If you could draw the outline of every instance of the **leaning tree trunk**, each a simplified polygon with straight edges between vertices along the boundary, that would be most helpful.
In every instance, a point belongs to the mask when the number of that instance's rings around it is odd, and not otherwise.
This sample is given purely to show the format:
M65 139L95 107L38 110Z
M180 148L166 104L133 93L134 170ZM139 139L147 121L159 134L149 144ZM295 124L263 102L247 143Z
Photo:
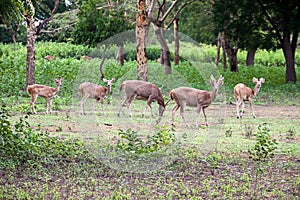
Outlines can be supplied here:
M136 54L137 58L138 70L137 79L140 80L148 81L148 67L146 51L146 42L147 28L148 24L146 18L147 20L147 14L145 10L145 1L143 0L138 0L138 13L136 17Z
M250 50L250 48L247 52L246 62L246 66L253 66L254 65L255 55L256 50Z
M174 21L174 39L175 45L174 60L174 64L177 65L179 64L179 42L178 27L178 23L179 19L177 17Z
M26 17L27 27L27 44L26 48L27 48L26 67L26 87L35 83L35 75L34 77L35 70L35 49L36 33L35 29L34 20L32 16L28 16Z
M172 73L170 57L170 51L165 39L164 35L164 31L162 27L158 27L158 26L154 24L154 26L153 24L155 34L157 39L160 44L161 48L161 62L165 67L165 74L170 74Z

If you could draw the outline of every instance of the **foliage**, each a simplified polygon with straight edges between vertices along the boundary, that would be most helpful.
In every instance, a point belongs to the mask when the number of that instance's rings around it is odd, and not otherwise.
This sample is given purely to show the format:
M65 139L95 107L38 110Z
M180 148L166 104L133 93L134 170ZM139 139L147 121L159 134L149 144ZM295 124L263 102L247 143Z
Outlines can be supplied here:
M125 19L124 12L118 12L113 10L111 11L103 9L97 9L99 1L97 0L88 0L81 5L80 10L78 14L78 18L79 20L77 25L75 29L73 38L75 39L75 44L86 44L92 46L96 46L100 43L109 38L119 33L129 29L132 27Z
M214 27L213 20L211 12L212 12L212 5L210 2L206 1L202 2L200 1L196 1L184 8L179 15L179 32L183 33L189 36L195 40L200 43L212 44L216 44L216 40L217 36L214 32Z
M267 159L273 158L275 154L275 152L274 152L277 148L277 143L276 139L273 139L270 134L270 131L266 124L265 124L258 126L258 131L255 136L256 136L256 143L252 148L248 150L249 155L249 159L250 158L255 161L263 161Z
M138 136L138 132L131 129L125 130L127 131L121 130L119 130L119 135L121 138L121 140L118 140L117 143L116 148L121 150L124 151L130 152L130 153L139 155L140 154L155 152L160 150L161 149L166 147L171 144L175 141L175 136L173 132L165 126L161 127L158 127L158 132L155 134L151 136L147 135L147 140L145 141L140 137Z
M77 15L78 11L79 10L76 9L72 10L61 13L56 14L50 22L46 24L45 31L42 32L38 39L38 41L46 41L65 42L72 42L75 40L72 37L73 32L75 28L75 26L78 21Z
M29 116L22 117L14 124L11 123L10 116L7 109L5 105L2 105L0 112L0 153L1 157L0 161L0 165L18 165L26 163L30 165L38 165L51 163L62 159L73 158L82 155L87 152L84 151L82 143L78 140L69 140L63 141L55 137L50 137L48 132L42 132L38 126L36 131L31 126L26 120Z

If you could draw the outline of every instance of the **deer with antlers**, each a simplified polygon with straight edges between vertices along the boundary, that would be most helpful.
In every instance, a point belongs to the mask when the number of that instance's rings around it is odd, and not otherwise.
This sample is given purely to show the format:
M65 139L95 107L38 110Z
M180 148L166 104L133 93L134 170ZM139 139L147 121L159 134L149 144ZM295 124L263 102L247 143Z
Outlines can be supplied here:
M59 79L54 78L54 80L56 83L56 88L51 87L43 85L38 84L28 85L26 90L31 96L30 107L30 111L32 114L32 110L36 115L36 111L34 107L34 104L38 96L45 98L46 98L46 114L48 114L50 108L50 114L52 111L52 99L56 96L60 89L60 88L62 85L63 78Z
M102 111L105 115L104 108L104 98L108 96L109 93L111 93L111 88L112 84L115 80L115 78L113 78L110 80L103 78L103 80L106 84L107 82L107 87L104 86L100 86L89 82L85 82L80 85L79 88L79 94L80 92L82 94L82 98L80 103L81 107L81 114L84 115L85 115L84 105L86 101L88 98L92 98L96 99L96 100L93 111L94 113L99 102L100 100L101 102L102 107Z
M201 110L202 110L205 119L205 123L207 127L208 125L207 118L205 113L205 109L210 105L212 101L216 98L219 87L224 84L224 77L220 76L217 82L212 74L211 76L210 83L213 87L213 91L210 92L205 90L201 90L193 88L187 87L181 87L174 89L170 91L170 98L172 98L168 100L166 104L168 104L170 100L175 100L176 105L173 107L172 112L172 125L174 125L174 116L176 111L180 108L180 114L182 119L185 123L188 127L189 126L185 119L184 114L184 107L187 106L192 107L196 107L197 116L196 119L196 126L198 127L199 122L199 118Z
M253 107L253 98L258 94L261 87L265 80L264 78L260 78L259 80L256 78L254 76L252 80L255 85L254 89L252 89L246 86L245 84L241 83L237 84L234 88L234 95L236 100L236 104L237 118L242 118L242 116L244 109L245 105L245 101L249 101L250 106L252 113L253 118L256 118ZM241 113L239 110L240 106L242 106L242 108Z

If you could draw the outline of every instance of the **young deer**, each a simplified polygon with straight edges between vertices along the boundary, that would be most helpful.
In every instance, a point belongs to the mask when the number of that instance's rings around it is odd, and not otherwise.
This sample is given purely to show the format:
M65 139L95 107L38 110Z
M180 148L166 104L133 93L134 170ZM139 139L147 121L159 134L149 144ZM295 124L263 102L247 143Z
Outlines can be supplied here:
M81 114L84 115L85 115L84 106L84 104L88 98L92 98L96 99L96 101L94 107L93 112L95 112L97 106L100 100L101 100L102 107L102 111L105 115L104 108L104 98L108 96L108 95L111 91L111 88L112 84L115 80L115 78L113 78L110 80L103 78L103 80L106 84L107 82L107 87L97 85L89 82L85 82L80 85L79 89L79 93L83 94L82 95L82 98L80 103L81 107Z
M205 108L207 108L216 97L219 88L224 82L224 77L220 76L217 82L213 76L212 74L211 76L210 83L214 88L212 92L197 89L188 87L181 87L174 89L170 91L170 95L171 99L166 103L168 104L170 100L175 100L176 104L173 108L172 111L172 125L174 125L174 116L176 111L180 108L180 113L181 117L188 127L188 124L185 119L184 114L184 109L185 105L191 107L196 107L197 116L196 119L196 126L198 127L199 122L198 124L201 109L203 113L205 118L206 126L208 126L207 118L205 112Z
M142 116L144 117L148 105L150 108L152 118L154 116L152 110L151 103L155 101L156 101L159 106L159 116L162 116L165 109L164 99L158 87L155 85L149 82L148 82L141 85L133 92L129 98L127 108L128 108L130 117L132 117L132 114L130 110L130 106L133 100L135 99L147 101L147 104L143 112Z
M54 80L56 83L56 88L51 87L43 85L38 84L28 85L26 91L31 95L30 108L30 110L31 114L33 109L35 115L36 113L36 111L34 107L34 104L38 96L45 98L46 98L46 114L48 114L48 110L50 109L50 114L52 111L52 100L56 95L59 92L60 88L62 85L63 78L59 79L54 78Z
M254 88L255 89L252 89L246 86L245 84L241 83L237 84L234 88L234 93L236 101L236 104L237 118L242 118L242 114L244 110L245 104L244 100L245 101L249 101L250 106L252 113L253 118L255 118L256 117L254 113L253 106L252 102L254 97L258 94L261 87L265 80L264 78L260 78L259 81L257 78L253 77L252 81L256 84ZM240 114L239 109L239 108L242 104L242 109Z
M118 110L118 114L116 115L120 116L120 114L122 107L125 107L128 102L128 101L131 96L135 91L138 87L148 82L140 80L126 80L121 83L119 91L121 92L124 88L124 95L123 99L122 99Z

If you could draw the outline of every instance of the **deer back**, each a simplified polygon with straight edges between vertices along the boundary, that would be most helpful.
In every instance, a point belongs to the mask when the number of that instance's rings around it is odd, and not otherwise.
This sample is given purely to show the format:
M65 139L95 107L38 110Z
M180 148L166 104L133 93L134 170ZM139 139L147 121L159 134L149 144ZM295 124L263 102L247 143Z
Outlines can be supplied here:
M250 97L254 95L254 91L250 88L245 85L246 84L241 83L237 84L234 88L234 94L236 98L242 98L244 100L248 100L249 98Z
M100 86L89 82L85 82L80 85L79 90L83 96L84 95L89 94L91 98L97 98L104 97L106 94L108 89L106 88L108 87Z
M32 84L34 85L29 85L27 88L27 92L31 95L39 94L37 95L43 97L45 98L55 96L57 92L56 89L56 88L51 87L43 85L37 84Z

